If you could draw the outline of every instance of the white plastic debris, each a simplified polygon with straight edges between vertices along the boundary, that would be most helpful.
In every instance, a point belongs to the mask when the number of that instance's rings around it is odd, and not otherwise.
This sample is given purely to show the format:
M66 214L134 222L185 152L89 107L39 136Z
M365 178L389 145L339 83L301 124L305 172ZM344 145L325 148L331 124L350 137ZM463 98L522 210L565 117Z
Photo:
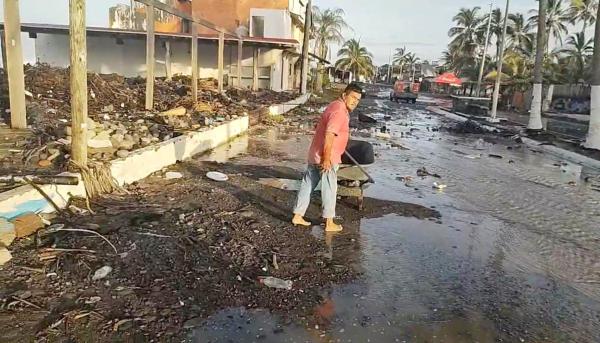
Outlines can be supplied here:
M209 172L205 175L210 179L216 181L223 182L228 180L228 176L225 174L218 172Z
M170 179L178 179L183 178L183 174L179 172L168 172L165 174L165 178L169 180Z
M108 266L104 266L96 271L93 276L92 279L93 281L100 280L106 277L112 271L112 267Z
M436 182L433 183L433 188L440 190L442 190L448 187L444 184L440 184Z

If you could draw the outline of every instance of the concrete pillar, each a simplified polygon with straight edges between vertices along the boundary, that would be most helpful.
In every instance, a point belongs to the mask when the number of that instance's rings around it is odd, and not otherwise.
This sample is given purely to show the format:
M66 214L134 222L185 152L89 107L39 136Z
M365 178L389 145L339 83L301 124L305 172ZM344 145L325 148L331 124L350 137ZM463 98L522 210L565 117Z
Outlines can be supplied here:
M259 68L258 68L260 53L260 49L258 48L254 48L253 55L253 83L252 90L254 91L258 91L259 87Z
M153 5L146 5L147 26L146 49L146 66L147 70L146 81L146 86L145 109L148 110L153 110L154 80L155 54L155 49L154 14L155 10Z
M196 24L192 23L192 31L191 52L191 56L192 78L192 96L194 103L197 103L198 85L198 41L197 28Z
M15 129L23 129L27 127L26 119L25 90L23 64L23 57L21 39L19 4L19 0L4 0L4 16L5 36L4 45L6 48L6 63L4 66L8 73L9 93L11 116L11 127Z
M223 92L224 88L223 82L224 72L224 33L220 31L219 35L218 46L218 90L219 92Z

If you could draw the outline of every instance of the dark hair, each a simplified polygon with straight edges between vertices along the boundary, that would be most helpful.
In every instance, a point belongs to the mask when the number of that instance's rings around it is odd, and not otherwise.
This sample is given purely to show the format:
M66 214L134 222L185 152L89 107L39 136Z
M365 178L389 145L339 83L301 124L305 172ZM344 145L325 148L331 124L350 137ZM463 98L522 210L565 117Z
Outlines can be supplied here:
M363 94L363 89L356 83L352 82L345 88L344 92L345 94L349 94L351 92L355 92L361 94Z

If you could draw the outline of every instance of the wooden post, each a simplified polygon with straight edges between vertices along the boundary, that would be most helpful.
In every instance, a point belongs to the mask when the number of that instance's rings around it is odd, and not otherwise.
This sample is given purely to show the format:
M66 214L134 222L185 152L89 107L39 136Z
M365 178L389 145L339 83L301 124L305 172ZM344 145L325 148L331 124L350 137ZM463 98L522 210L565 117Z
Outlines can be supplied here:
M87 56L86 33L86 21L85 0L70 0L69 12L70 32L70 86L71 98L72 132L71 153L73 161L82 166L87 165L87 119L88 115L87 92Z
M243 46L243 42L242 38L238 38L238 48L237 67L238 81L237 85L238 87L242 87L242 64Z
M259 76L258 74L259 70L258 66L259 62L259 58L260 50L259 48L254 48L253 55L253 81L252 90L254 91L258 91L259 87Z
M224 34L223 32L219 32L218 51L218 91L222 93L224 89L223 85L224 67Z
M167 81L172 79L171 58L171 49L170 40L167 39L165 42L165 67L166 77Z
M153 5L146 5L146 9L147 43L146 65L147 69L146 82L146 87L145 110L153 110L154 80L155 54L155 49L154 14L155 10Z
M197 28L195 23L191 23L192 27L191 57L192 77L192 97L195 104L197 103L198 85L198 41Z
M24 129L27 127L26 118L25 93L23 62L23 55L22 51L19 6L18 0L4 0L4 15L5 37L4 44L6 51L6 63L4 66L8 73L9 93L11 116L11 127L15 129Z
M312 15L312 1L308 0L306 11L305 20L305 25L303 46L302 57L301 82L301 94L306 94L307 92L308 71L309 65L309 58L308 54L310 35Z

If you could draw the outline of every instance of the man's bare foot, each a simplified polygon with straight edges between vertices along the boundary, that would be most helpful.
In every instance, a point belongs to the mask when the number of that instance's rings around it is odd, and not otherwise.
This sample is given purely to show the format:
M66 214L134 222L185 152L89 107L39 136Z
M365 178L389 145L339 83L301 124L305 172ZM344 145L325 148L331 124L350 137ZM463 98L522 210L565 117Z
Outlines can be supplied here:
M326 221L325 227L325 231L330 232L339 232L343 230L343 227L340 225L335 223L332 218L327 218Z
M294 214L294 216L292 220L292 224L295 226L303 226L307 227L312 225L311 223L307 221L301 216L297 214Z

